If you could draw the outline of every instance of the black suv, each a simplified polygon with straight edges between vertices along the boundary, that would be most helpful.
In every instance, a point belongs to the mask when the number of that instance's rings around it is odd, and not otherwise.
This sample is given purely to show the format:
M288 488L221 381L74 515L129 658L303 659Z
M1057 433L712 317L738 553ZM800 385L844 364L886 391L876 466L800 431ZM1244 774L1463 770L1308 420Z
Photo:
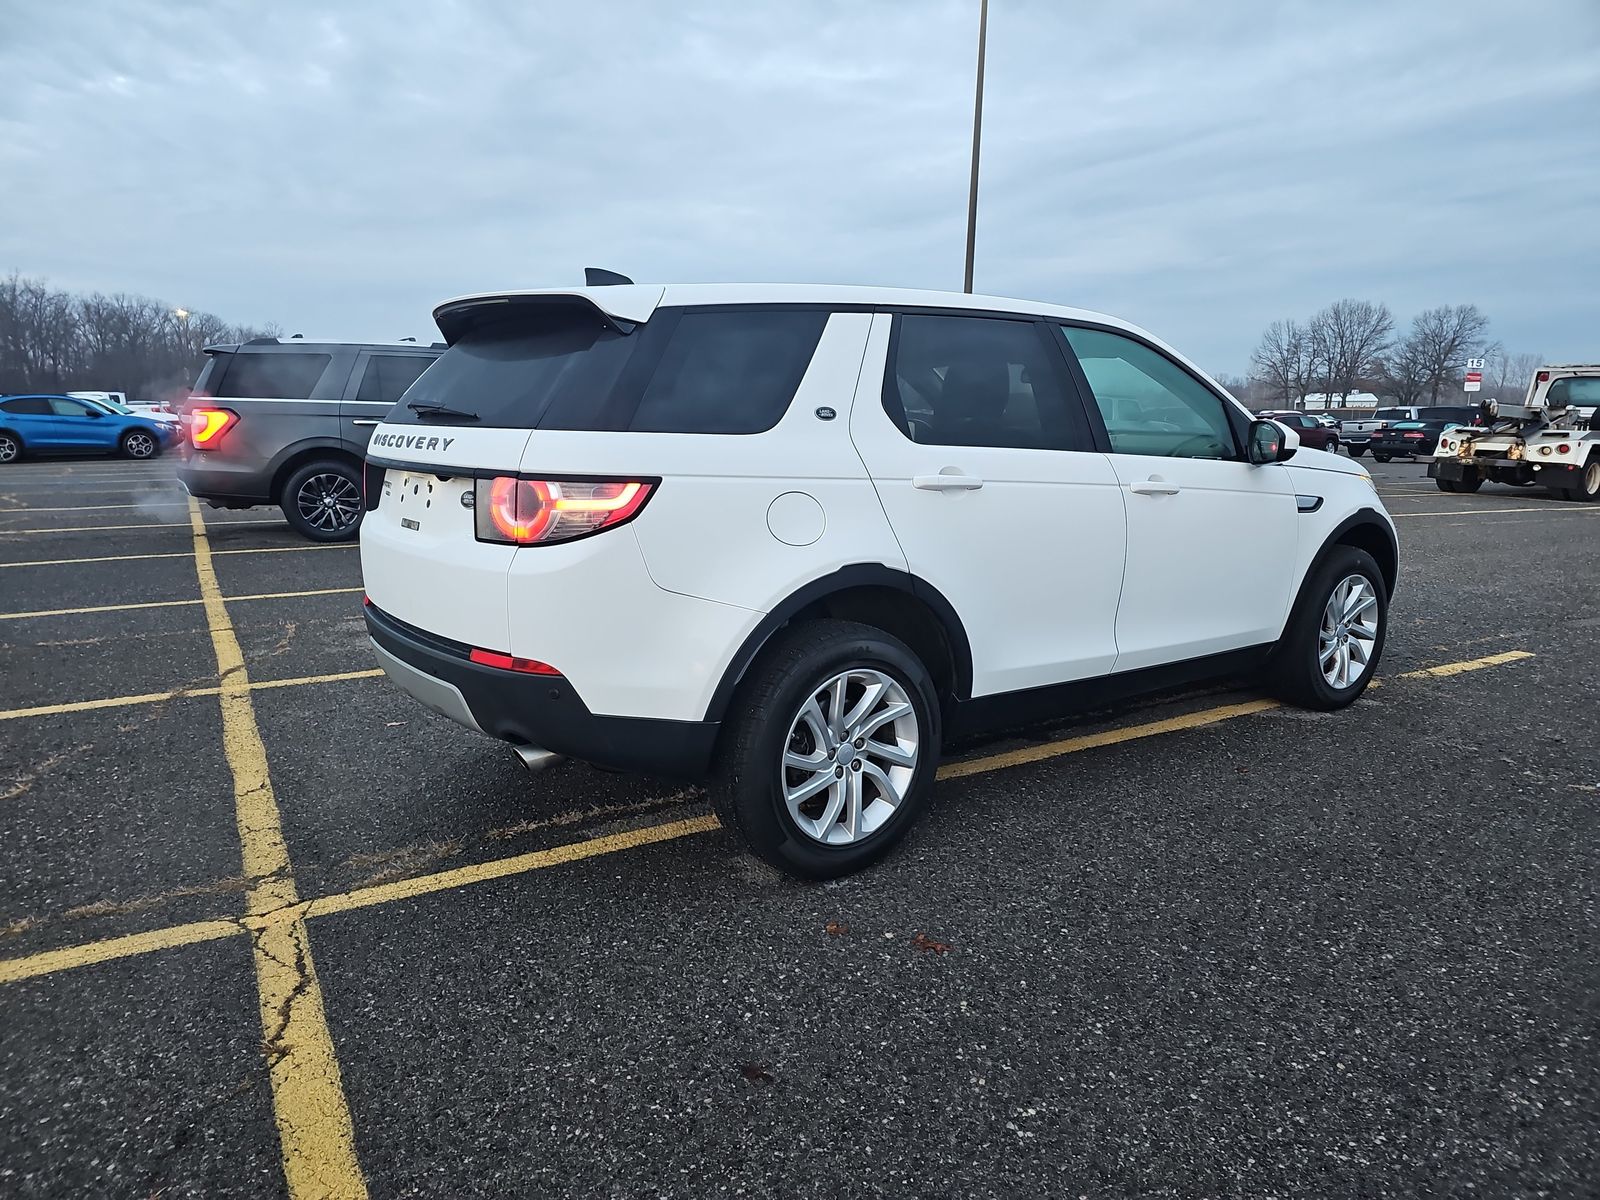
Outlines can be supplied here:
M241 344L206 347L208 358L185 408L188 453L177 474L189 494L225 509L278 504L292 527L314 541L341 541L356 537L363 513L361 490L362 466L370 433L415 380L443 352L444 344L307 342L299 339L260 338Z

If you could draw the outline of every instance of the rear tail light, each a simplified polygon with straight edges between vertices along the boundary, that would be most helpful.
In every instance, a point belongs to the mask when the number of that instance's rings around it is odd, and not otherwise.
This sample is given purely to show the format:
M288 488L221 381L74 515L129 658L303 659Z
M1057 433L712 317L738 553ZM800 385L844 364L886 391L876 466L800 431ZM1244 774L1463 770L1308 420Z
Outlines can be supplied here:
M549 676L559 676L561 672L548 664L539 661L477 648L472 648L469 655L470 661L479 665L531 674Z
M187 427L191 443L198 450L215 449L223 437L239 420L238 415L228 409L208 407L197 407L190 411L187 418Z
M1540 383L1548 382L1550 378L1550 372L1546 371L1538 371L1536 377L1536 381Z
M481 541L520 545L541 545L570 541L625 523L638 513L656 486L655 482L620 480L545 480L500 476L477 480L474 508L476 537Z
M1572 446L1568 443L1563 443L1558 445L1557 452L1564 455L1570 452Z

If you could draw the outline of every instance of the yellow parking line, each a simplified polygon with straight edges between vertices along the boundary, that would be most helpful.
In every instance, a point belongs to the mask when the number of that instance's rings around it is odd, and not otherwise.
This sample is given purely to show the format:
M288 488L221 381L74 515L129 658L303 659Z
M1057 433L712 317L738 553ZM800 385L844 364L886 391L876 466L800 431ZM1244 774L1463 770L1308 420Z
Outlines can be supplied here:
M167 691L6 710L0 710L0 721L47 716L218 695L223 691L215 685L195 688L181 688ZM247 690L256 691L369 678L384 674L380 668L371 668L330 674L247 682Z
M1280 707L1279 701L1263 699L1218 707L1134 726L1104 731L944 765L938 771L937 778L941 780L958 778L1040 761L1085 750L1214 724L1237 717L1263 712Z
M5 620L115 612L166 607L199 605L204 602L198 598L155 602L144 602L50 610L40 610L12 613L0 613L0 620ZM296 598L340 594L358 593L364 590L360 587L346 587L287 592L252 594L225 597L228 603L248 601Z
M192 557L192 551L152 553L12 562L0 562L0 568L71 565L110 562L182 558L186 559ZM288 552L298 552L328 550L349 550L358 548L354 542L328 545L306 545L212 550L212 556Z
M1505 664L1535 657L1533 653L1521 650L1513 650L1476 659L1445 664L1402 673L1399 678L1443 678L1481 669Z
M440 891L453 890L496 879L715 830L721 826L713 815L705 815L472 865L315 899L306 906L305 916L316 917L397 901Z
M283 1167L291 1200L314 1197L365 1197L368 1193L356 1155L352 1123L332 1042L304 916L258 924L248 919L280 910L297 911L298 897L260 731L253 708L246 665L217 580L201 509L190 501L196 569L219 674L224 754L232 771L244 877L254 882L246 896L247 921L252 932L259 1005Z
M720 826L709 814L423 876L289 904L245 920L254 929L273 924L282 925L457 888L710 831ZM1106 745L1210 725L1253 712L1263 712L1279 707L1276 701L1264 700L1219 706L1191 714L946 765L938 774L942 780L985 773ZM228 935L241 929L239 922L219 921L187 925L0 961L0 983ZM1535 657L1531 652L1518 650L1407 672L1398 678L1440 678Z
M24 957L0 961L0 984L10 983L55 972L241 934L245 930L237 920L207 920L43 952Z

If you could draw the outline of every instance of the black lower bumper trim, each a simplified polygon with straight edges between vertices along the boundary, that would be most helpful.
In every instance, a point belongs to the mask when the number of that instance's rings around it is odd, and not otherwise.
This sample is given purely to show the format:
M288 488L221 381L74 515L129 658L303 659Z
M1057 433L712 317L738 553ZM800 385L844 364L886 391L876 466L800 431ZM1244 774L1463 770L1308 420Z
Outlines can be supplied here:
M693 778L703 776L709 768L719 728L717 723L596 715L590 711L568 681L560 677L528 675L479 665L452 651L451 644L424 635L370 605L365 610L369 635L386 651L411 666L458 689L478 726L487 734L513 743L532 745L604 767Z

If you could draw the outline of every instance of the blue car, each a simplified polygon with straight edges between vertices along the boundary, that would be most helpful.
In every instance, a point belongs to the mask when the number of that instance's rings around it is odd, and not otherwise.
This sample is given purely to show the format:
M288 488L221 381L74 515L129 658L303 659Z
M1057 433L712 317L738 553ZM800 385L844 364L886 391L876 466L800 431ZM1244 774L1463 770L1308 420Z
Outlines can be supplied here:
M26 453L66 453L105 452L137 459L149 459L181 440L181 427L130 413L125 415L82 399L56 394L30 394L0 397L0 465L13 462Z

